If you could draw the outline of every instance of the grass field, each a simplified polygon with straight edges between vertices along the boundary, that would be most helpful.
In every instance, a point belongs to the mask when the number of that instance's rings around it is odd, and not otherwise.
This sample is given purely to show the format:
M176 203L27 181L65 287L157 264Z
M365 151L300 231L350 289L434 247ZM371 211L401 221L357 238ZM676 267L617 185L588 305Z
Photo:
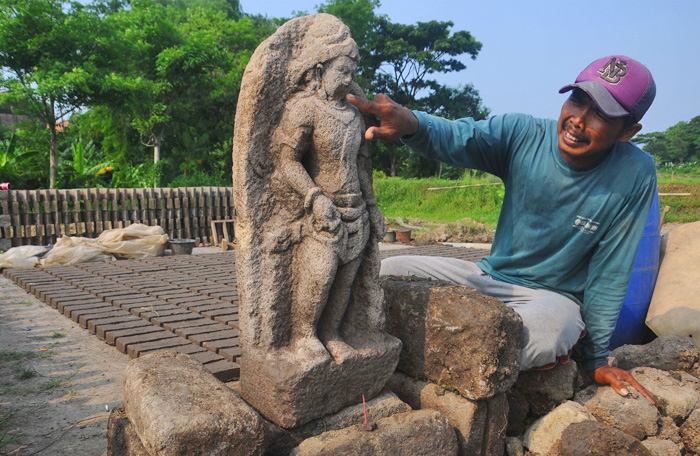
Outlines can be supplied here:
M388 218L402 217L404 219L416 218L435 223L447 223L468 217L481 222L492 228L496 228L504 191L503 186L493 185L464 188L429 191L428 188L488 184L501 182L498 178L488 175L478 177L468 176L464 179L457 181L441 179L417 179L383 178L374 178L374 188L379 207ZM660 196L661 211L667 205L671 207L664 221L686 223L700 220L700 170L681 174L658 172L659 193L691 193L691 196Z

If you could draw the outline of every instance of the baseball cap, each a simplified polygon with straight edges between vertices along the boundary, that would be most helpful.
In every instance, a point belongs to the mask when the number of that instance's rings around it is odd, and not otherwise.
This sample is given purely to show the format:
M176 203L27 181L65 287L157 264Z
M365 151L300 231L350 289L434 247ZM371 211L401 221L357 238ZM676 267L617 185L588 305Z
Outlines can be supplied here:
M613 55L596 60L585 68L578 76L573 84L566 85L560 89L558 93L564 93L577 88L584 90L595 102L599 109L606 115L613 118L622 117L629 115L637 121L641 119L653 102L656 92L655 82L649 70L641 63L631 58L620 55Z

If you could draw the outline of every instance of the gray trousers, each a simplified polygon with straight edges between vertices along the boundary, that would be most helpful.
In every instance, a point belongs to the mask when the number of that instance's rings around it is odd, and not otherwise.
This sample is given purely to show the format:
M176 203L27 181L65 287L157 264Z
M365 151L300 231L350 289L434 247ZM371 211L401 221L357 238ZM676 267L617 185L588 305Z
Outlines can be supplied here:
M495 279L485 273L474 263L462 260L451 258L420 256L397 256L382 260L380 275L414 276L448 281L473 288L486 295L497 298L518 313L523 321L521 360L521 371L553 364L560 357L565 357L580 337L585 326L580 314L579 305L572 300L555 292L514 285Z

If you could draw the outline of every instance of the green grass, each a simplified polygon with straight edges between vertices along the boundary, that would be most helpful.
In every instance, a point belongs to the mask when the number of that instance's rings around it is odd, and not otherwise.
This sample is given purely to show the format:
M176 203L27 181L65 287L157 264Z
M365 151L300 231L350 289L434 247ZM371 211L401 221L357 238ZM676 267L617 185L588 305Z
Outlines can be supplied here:
M12 351L0 351L0 361L15 361L23 359L27 359L36 358L38 355L34 352L22 352L14 350Z
M447 187L501 182L498 178L488 175L481 177L474 177L468 176L463 180L429 179L412 179L392 178L374 179L374 186L375 195L378 201L378 206L388 218L401 217L405 220L412 218L438 223L446 223L456 221L468 217L481 222L492 228L496 226L503 198L504 188L500 185L428 191L429 187Z
M32 378L36 376L37 372L33 369L23 369L19 374L14 377L19 380L24 380Z
M7 446L17 442L21 436L17 435L8 436L7 428L11 425L11 421L15 413L12 411L4 411L0 408L0 450Z

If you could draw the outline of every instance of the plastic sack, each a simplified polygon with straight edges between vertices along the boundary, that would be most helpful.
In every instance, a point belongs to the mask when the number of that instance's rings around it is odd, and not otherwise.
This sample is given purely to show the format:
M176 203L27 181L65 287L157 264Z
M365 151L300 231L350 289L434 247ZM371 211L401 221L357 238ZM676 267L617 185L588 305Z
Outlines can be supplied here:
M700 222L695 222L678 226L667 234L662 242L662 259L652 299L646 319L646 323L657 335L672 334L691 338L696 344L700 343L700 281Z
M108 252L98 246L92 245L70 245L66 242L59 246L58 243L40 261L41 266L60 265L70 265L88 262L104 262L115 261L114 257Z
M162 256L164 252L169 238L160 226L150 226L142 224L133 224L125 228L109 230L103 232L96 240L98 244L106 250L113 254L118 258L143 258L151 256Z
M47 247L35 246L18 246L10 249L0 256L0 269L9 269L32 268L39 262L39 258L34 256L47 250Z

